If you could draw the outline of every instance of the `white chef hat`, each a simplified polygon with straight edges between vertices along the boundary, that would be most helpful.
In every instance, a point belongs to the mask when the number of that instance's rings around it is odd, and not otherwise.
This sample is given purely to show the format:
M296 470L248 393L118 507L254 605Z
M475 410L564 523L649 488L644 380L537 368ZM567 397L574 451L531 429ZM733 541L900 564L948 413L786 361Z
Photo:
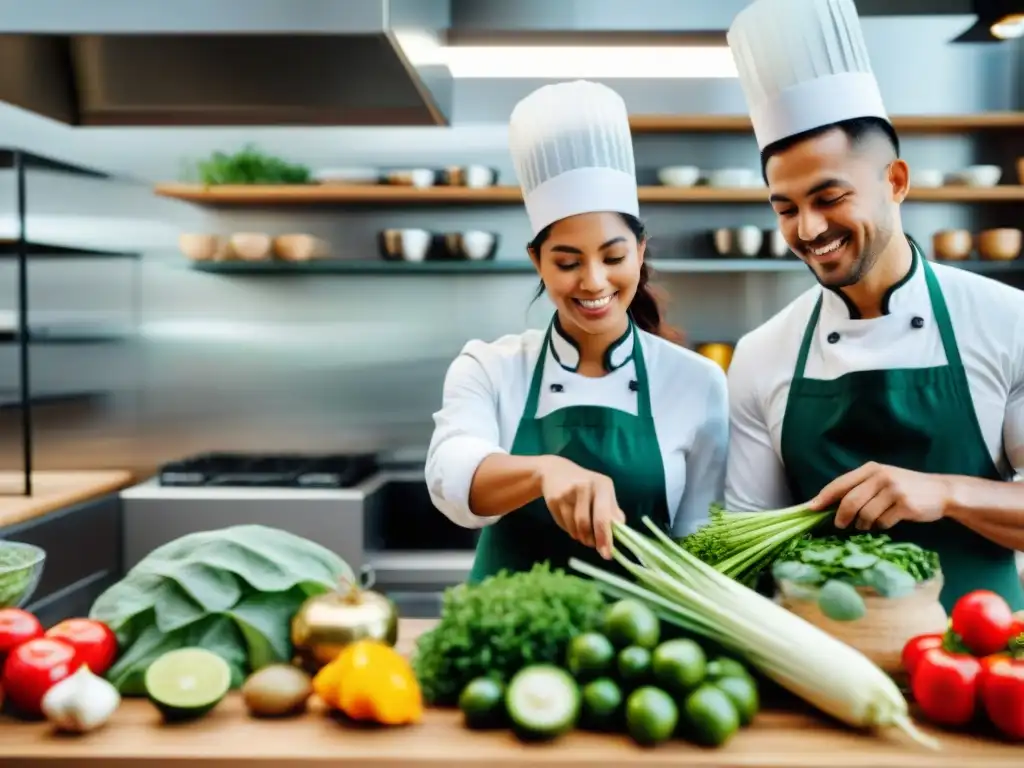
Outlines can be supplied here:
M872 117L888 119L877 81L873 75L854 0L755 0L737 15L727 33L727 41L736 64L759 148L806 131L853 118Z
M601 84L580 80L542 86L520 101L512 112L509 132L510 150L534 236L547 226L566 217L588 212L613 211L639 216L639 207L633 150L627 109L623 100L615 91Z

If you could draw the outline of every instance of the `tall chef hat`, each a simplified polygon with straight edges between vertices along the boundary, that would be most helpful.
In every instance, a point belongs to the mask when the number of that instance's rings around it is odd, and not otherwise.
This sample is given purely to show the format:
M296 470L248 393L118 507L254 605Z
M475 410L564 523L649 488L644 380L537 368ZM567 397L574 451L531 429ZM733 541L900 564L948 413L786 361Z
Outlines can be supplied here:
M879 88L872 71L854 0L755 0L737 15L726 35L746 99L759 149L802 132L848 119L870 117L888 119Z
M640 215L632 143L626 104L617 93L604 85L581 80L543 86L520 101L512 112L509 131L511 154L534 236L547 226L565 217L588 212L609 211Z

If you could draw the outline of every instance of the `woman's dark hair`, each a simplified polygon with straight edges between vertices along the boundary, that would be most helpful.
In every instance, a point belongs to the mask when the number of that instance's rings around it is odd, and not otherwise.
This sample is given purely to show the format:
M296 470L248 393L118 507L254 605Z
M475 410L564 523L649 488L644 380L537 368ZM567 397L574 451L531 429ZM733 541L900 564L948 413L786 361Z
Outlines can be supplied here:
M681 332L663 321L661 305L664 299L664 293L649 284L651 272L648 263L650 251L648 247L641 269L636 293L628 309L636 325L642 330L680 344L686 339ZM647 239L646 228L641 220L629 214L618 213L640 243ZM528 245L530 252L539 261L541 246L549 238L553 224L549 225L538 233ZM545 293L545 287L541 280L534 301Z

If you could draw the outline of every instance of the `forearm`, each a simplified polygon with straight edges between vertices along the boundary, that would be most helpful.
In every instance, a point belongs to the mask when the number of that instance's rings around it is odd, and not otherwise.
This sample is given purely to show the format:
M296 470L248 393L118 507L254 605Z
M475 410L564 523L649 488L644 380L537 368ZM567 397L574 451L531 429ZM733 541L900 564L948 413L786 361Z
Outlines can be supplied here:
M474 514L483 517L491 517L507 514L542 496L542 472L554 456L518 456L502 454L492 454L483 460L475 472L470 489L469 505Z
M961 476L949 477L950 490L945 515L994 542L1010 549L1024 550L1024 483L997 481Z

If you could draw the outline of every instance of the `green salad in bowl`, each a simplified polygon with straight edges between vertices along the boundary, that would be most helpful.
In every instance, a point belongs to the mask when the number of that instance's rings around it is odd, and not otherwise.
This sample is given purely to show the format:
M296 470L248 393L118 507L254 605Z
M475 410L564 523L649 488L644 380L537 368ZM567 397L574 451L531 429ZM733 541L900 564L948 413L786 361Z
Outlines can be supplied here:
M31 598L37 587L43 570L46 554L44 550L31 544L0 540L0 608L21 607Z

